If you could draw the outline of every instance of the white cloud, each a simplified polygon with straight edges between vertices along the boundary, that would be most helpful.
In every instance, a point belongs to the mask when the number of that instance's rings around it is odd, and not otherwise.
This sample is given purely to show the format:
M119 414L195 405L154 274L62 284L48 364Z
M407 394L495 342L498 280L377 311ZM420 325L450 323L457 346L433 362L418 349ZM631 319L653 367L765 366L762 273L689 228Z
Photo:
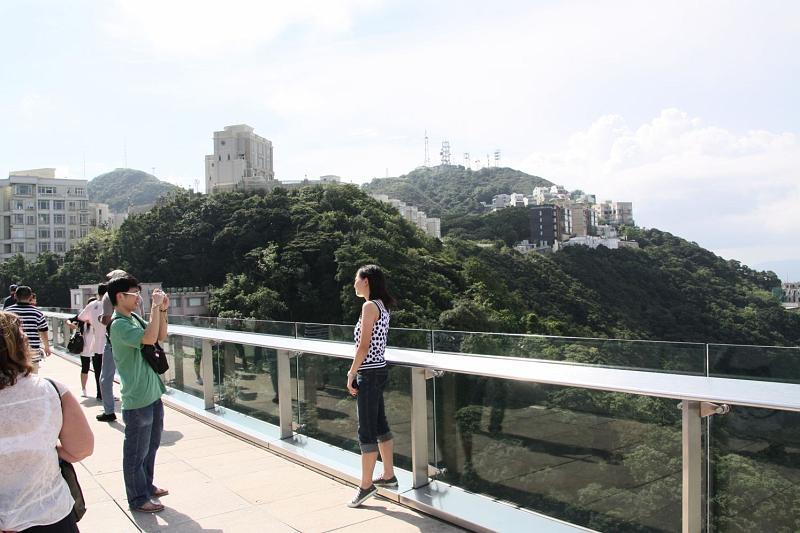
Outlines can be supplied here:
M315 32L325 33L340 33L350 29L354 12L374 4L375 0L327 0L321 3L310 0L277 1L229 0L222 2L215 0L117 0L106 16L106 29L111 35L128 39L131 43L148 45L152 51L170 56L223 57L236 62L240 54L249 52L254 48L269 42L295 26L305 25Z
M793 244L800 221L800 139L796 133L778 133L760 130L738 133L710 125L677 109L665 109L656 118L637 126L630 126L622 116L610 115L601 117L585 130L574 134L564 149L551 152L534 152L523 161L522 168L568 186L594 192L600 197L634 201L634 215L639 225L668 230L723 254L732 253L749 265L771 261L800 259L800 251Z

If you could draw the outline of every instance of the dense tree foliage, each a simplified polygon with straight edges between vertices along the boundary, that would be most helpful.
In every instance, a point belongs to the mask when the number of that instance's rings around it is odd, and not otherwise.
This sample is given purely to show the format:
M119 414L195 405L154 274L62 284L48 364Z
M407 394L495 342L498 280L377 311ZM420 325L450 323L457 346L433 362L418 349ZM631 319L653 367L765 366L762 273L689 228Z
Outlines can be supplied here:
M421 167L403 176L390 178L379 178L364 186L365 192L385 194L417 207L431 217L440 217L470 213L480 213L486 210L481 202L491 203L492 197L498 194L523 193L530 195L534 187L552 185L550 181L509 168L490 167L475 171L459 166L437 166L435 167Z
M177 187L173 185L159 180L155 176L139 170L124 168L120 168L100 175L89 181L88 186L88 195L91 201L108 204L112 212L123 213L130 207L145 207L153 205L158 199L166 195Z

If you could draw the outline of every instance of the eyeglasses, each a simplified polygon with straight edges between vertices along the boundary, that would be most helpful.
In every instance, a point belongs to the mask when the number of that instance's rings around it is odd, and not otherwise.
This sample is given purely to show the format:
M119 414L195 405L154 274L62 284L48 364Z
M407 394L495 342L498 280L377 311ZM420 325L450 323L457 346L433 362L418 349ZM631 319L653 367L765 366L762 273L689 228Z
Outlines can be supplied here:
M130 295L135 296L138 298L141 298L141 293L137 292L123 292L122 294Z

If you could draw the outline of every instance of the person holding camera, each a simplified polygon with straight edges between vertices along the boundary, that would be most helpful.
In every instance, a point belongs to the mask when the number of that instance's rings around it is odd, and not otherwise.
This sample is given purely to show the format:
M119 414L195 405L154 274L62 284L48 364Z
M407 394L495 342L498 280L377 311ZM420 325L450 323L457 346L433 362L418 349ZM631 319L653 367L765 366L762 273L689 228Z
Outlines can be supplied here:
M169 300L161 289L154 290L151 297L151 310L149 321L145 322L135 311L141 303L141 288L137 279L128 274L111 280L108 284L108 296L115 309L109 324L109 338L113 348L113 357L121 382L122 416L126 426L123 448L123 472L127 498L131 511L154 513L165 509L161 502L152 500L168 495L168 491L153 484L155 459L162 433L164 412L161 396L166 390L160 377L142 355L143 346L154 344L167 338L167 312Z

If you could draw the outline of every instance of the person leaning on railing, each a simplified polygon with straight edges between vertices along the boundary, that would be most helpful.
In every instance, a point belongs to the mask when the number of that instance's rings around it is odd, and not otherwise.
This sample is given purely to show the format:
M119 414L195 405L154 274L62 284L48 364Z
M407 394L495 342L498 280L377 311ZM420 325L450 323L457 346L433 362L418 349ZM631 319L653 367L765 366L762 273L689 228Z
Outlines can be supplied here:
M22 331L20 318L11 313L0 311L0 531L45 531L55 533L78 532L72 509L74 502L67 484L61 474L59 458L71 463L80 461L92 454L94 443L93 435L77 399L61 383L51 382L34 374L28 342Z
M394 306L395 300L388 292L384 275L377 265L367 265L360 268L355 276L354 287L356 296L366 299L354 333L357 348L353 362L347 376L347 387L350 394L357 397L358 435L362 459L362 476L358 494L348 503L348 507L357 507L377 492L376 486L387 487L397 487L398 483L393 470L393 437L386 418L383 393L388 381L388 370L384 355L388 335L390 315L388 308ZM383 475L373 481L372 477L379 450L383 464Z

